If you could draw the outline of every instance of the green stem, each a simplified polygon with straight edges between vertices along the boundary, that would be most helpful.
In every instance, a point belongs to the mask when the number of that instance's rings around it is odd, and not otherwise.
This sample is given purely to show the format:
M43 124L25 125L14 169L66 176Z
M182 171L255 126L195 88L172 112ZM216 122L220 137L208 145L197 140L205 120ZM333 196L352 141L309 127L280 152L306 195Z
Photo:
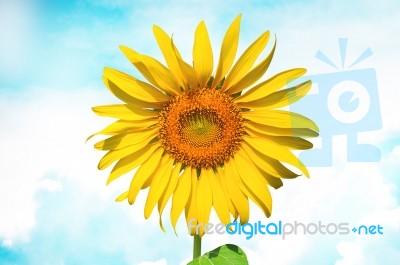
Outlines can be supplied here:
M194 236L193 251L193 259L195 259L201 255L201 237L199 235L195 234Z

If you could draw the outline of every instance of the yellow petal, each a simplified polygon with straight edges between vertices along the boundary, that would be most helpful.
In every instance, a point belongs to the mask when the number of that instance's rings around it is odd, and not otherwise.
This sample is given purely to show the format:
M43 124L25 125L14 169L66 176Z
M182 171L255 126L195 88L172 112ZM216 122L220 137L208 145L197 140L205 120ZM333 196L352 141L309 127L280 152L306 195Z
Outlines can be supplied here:
M107 180L107 185L114 180L124 174L132 170L140 165L144 162L153 154L156 149L160 147L159 144L155 144L151 145L148 145L141 150L138 151L121 159L114 167L111 172Z
M125 104L110 104L112 105L107 105L92 107L92 109L97 115L102 116L115 118L125 120L140 120L157 119L158 116L158 112L151 111L133 107L133 106Z
M241 178L238 173L235 164L234 166L235 160L230 160L229 162L224 164L224 182L230 194L230 196L234 204L236 209L239 213L240 217L240 221L242 224L248 222L250 213L249 203L247 194L248 193L244 191L247 190Z
M172 40L161 28L155 25L153 27L153 33L156 39L160 49L161 50L163 54L167 64L171 72L181 87L185 87L186 85L183 79L183 76L178 62L177 59L173 45Z
M116 135L124 133L133 132L136 130L141 130L154 125L157 123L157 120L134 121L133 121L119 120L112 123L100 131L96 133L89 136L86 141L87 141L96 135Z
M174 229L175 230L178 219L186 205L191 191L191 168L187 166L178 181L178 183L173 195L172 201L171 214L170 212L171 223Z
M258 111L254 111L242 112L242 117L251 121L264 125L282 128L305 128L310 129L316 132L320 131L317 126L313 121L306 117L296 113L282 110L274 110Z
M249 120L244 122L245 129L246 128L248 128L254 131L268 135L277 136L286 136L307 137L316 137L319 135L318 132L316 132L310 129L306 128L283 128L275 127L257 123Z
M146 179L141 188L141 189L145 189L149 187L150 186L152 181L154 177L154 174L151 175Z
M140 54L128 47L124 46L121 45L120 48L121 50L124 54L129 60L149 82L163 91L164 90L160 88L156 80L153 76L153 75L145 65L136 58L137 54L138 56Z
M245 75L250 69L260 54L266 46L270 35L268 31L261 35L258 39L249 46L236 63L231 70L225 80L221 91L226 91L228 90L245 76Z
M181 70L182 75L185 81L185 87L183 87L187 90L190 88L197 88L198 86L198 80L194 68L183 60L180 55L178 50L175 46L172 40L171 41L172 45L174 49L176 58L179 66Z
M300 99L307 94L311 87L311 81L307 81L294 87L275 92L267 96L253 101L243 102L239 102L238 105L243 108L252 108L259 109L257 108L266 109L271 109L283 107L293 103Z
M208 33L204 21L201 21L196 29L193 50L193 62L195 71L196 71L199 82L201 88L205 87L208 81L211 76L213 68L213 56L212 49Z
M282 72L263 82L250 89L245 93L235 99L235 102L244 102L253 101L264 97L276 91L285 86L291 82L295 79L305 74L307 69L300 68L296 68Z
M197 212L198 220L199 224L204 224L208 223L212 205L212 189L211 191L209 172L207 172L213 169L202 169L200 177L198 181L197 192L197 197L196 201L197 207ZM204 234L204 226L200 226L199 232L199 236L203 236Z
M276 45L276 39L273 47L271 51L266 58L249 72L237 83L227 92L230 94L234 94L243 90L249 87L261 78L264 74L268 68L272 60L275 51Z
M285 146L291 149L300 150L312 149L313 145L312 143L306 140L299 137L283 136L273 136L267 135L263 133L258 132L251 129L247 129L246 131L250 136L254 136L267 139L273 141L278 144L282 146Z
M287 179L291 179L296 178L300 175L293 172L287 168L281 163L277 160L263 155L261 154L260 158L261 157L275 168L276 171L280 173L281 178Z
M290 149L299 150L304 150L311 149L313 146L314 145L310 142L306 140L299 137L279 136L272 136L274 137L269 137L269 138L278 144L289 147Z
M126 198L127 200L128 194L129 192L127 191L123 193L118 196L115 200L117 202L121 202L125 200Z
M232 168L236 168L236 171L241 180L243 186L242 192L261 208L266 216L269 217L271 213L272 207L272 198L269 191L267 187L267 183L263 176L259 172L250 161L245 160L242 156L237 153L234 158L234 163L230 164Z
M121 50L148 81L161 90L166 92L171 95L178 95L180 92L179 85L172 75L170 71L164 66L159 62L153 58L145 55L142 55L129 48L124 46L120 46Z
M220 183L215 172L214 173L212 169L205 173L207 174L208 172L209 176L209 182L211 187L212 195L212 203L217 214L222 223L226 225L231 222L230 221L229 208L226 196L225 195Z
M195 168L191 168L191 189L190 196L185 207L186 224L192 223L195 227L191 227L188 232L192 235L196 234L196 227L199 222L198 218L197 199L197 192L198 182L197 171Z
M129 75L117 70L110 68L104 68L104 76L118 88L124 92L131 97L145 102L160 103L168 102L170 99L170 97L166 95L156 88Z
M276 189L280 188L283 184L283 182L279 179L282 178L278 175L280 174L275 174L276 170L273 170L274 175L270 174L271 168L274 169L270 166L266 167L265 162L259 161L263 159L259 159L262 157L256 155L254 151L253 154L252 152L253 156L248 154L250 153L244 148L245 144L243 144L242 147L243 150L240 151L240 155L246 159L247 161L251 161L251 162L254 166L254 168L257 168L259 172L264 178L270 186L274 187ZM261 162L261 164L258 163ZM250 149L252 148L247 148Z
M257 154L257 152L251 148L250 148L246 142L242 142L244 143L240 146L257 166L265 171L270 174L276 177L280 178L281 176L279 172L275 170L275 168L265 160Z
M268 96L268 108L279 108L287 106L294 103L303 97L308 93L311 88L312 84L311 81L307 81L295 87L294 87L280 91L275 92Z
M243 142L243 145L241 146L256 165L262 170L275 177L282 178L292 179L297 177L301 175L299 175L293 172L280 163L279 161L270 157L266 156L250 147L246 142Z
M139 108L160 109L162 108L162 101L161 103L155 102L146 102L133 97L124 91L111 81L105 76L102 77L102 78L105 85L113 95L125 102L131 105Z
M199 82L197 78L196 73L192 66L191 66L185 62L181 59L178 58L177 60L182 71L182 75L185 77L186 83L185 89L187 90L191 88L197 88L198 86L198 82Z
M274 189L278 189L283 186L283 182L280 178L276 178L276 177L270 175L266 172L261 169L260 168L260 172L267 181L268 185L274 188Z
M151 157L140 166L134 175L130 185L128 197L128 203L133 204L140 190L148 178L150 178L155 174L159 173L157 169L158 169L163 151L161 147L160 149L156 150Z
M99 150L116 150L124 148L128 146L140 143L147 140L150 141L158 135L159 127L153 127L149 128L135 131L137 132L116 135L95 144L94 147Z
M244 135L243 140L247 142L251 148L252 148L263 154L279 161L282 161L292 165L299 168L308 178L309 174L307 169L302 162L285 147L265 138L245 136Z
M229 212L234 216L235 220L238 218L239 214L234 205L232 201L231 196L225 183L224 180L225 171L221 168L217 168L218 179L217 177L218 182L221 187L226 199L227 205L228 203Z
M150 187L149 193L146 202L144 210L144 215L147 220L149 218L157 202L160 198L166 188L171 176L171 173L173 165L174 159L167 154L163 157L160 168L159 173L155 175Z
M177 185L179 176L181 169L182 164L181 163L177 163L173 169L171 175L171 177L167 185L167 187L164 191L159 200L158 206L160 227L161 227L164 232L165 230L162 224L162 214L166 204L171 196Z
M240 25L240 21L242 16L241 14L237 16L228 29L224 37L221 48L220 53L219 63L216 72L211 88L215 88L222 79L228 72L232 66L235 58L238 46L239 39Z
M131 145L121 149L116 150L112 150L106 153L103 158L99 161L98 168L101 170L105 169L117 160L122 159L127 156L142 150L142 149L148 145L148 141L143 141L143 142ZM158 145L158 142L154 144Z

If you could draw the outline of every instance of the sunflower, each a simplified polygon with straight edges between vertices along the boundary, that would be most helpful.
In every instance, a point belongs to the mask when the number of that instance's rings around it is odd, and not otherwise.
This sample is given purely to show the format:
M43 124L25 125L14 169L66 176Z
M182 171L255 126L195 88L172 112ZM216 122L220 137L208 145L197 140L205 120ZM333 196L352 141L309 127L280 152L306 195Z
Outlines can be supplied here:
M249 219L249 199L259 206L267 217L271 216L272 200L269 188L281 188L283 178L291 179L303 174L308 176L307 169L291 150L312 149L312 144L303 138L318 136L318 129L314 122L304 116L288 111L286 106L306 95L311 86L310 80L288 88L288 83L305 74L306 69L296 68L282 72L264 81L256 83L265 73L271 62L276 46L276 39L268 55L255 65L257 59L268 44L270 34L268 30L253 42L235 62L238 45L241 15L238 15L228 29L222 43L218 65L214 68L211 44L205 23L201 21L195 31L192 66L183 60L171 37L157 26L153 26L153 33L166 62L167 67L155 59L124 46L120 47L122 51L148 82L144 82L118 70L105 67L103 80L108 89L125 103L92 107L95 114L118 119L96 134L108 135L110 137L95 144L96 149L108 151L100 161L98 167L102 170L114 164L106 184L131 171L133 177L128 190L120 195L116 200L134 203L140 190L149 188L143 215L148 219L157 204L162 230L162 213L168 201L172 199L170 217L173 228L184 210L187 221L194 220L199 224L208 223L210 212L214 209L222 223L227 224L234 218L245 224ZM200 226L200 237L205 233ZM190 232L193 236L196 232L194 228Z

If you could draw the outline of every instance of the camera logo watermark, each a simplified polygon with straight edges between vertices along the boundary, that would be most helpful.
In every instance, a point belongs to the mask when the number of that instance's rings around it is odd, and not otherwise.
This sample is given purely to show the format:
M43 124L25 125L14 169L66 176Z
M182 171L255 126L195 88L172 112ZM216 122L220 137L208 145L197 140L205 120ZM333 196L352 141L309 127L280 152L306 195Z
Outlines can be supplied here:
M202 224L197 222L195 218L189 220L187 225L189 233L194 230L196 234L199 234L201 229L203 229L205 234L217 234L221 235L226 233L230 235L244 235L247 241L257 235L262 236L280 236L284 241L288 236L299 235L348 235L352 233L360 235L383 235L383 228L380 224L376 225L362 225L351 228L350 223L330 223L326 224L321 221L315 223L311 222L306 224L301 222L293 221L295 222L284 222L280 221L276 222L264 223L260 221L253 223L247 223L241 224L237 221L230 223L225 226L224 224L220 223L215 224L211 223Z
M300 159L308 166L332 166L332 137L336 135L347 135L347 161L352 162L378 162L381 158L381 152L377 147L366 143L359 143L357 134L363 132L368 132L378 130L382 128L382 123L376 74L375 70L371 68L357 69L352 68L362 62L373 54L370 48L365 49L354 61L347 63L347 47L348 39L344 38L339 38L339 44L340 56L341 60L340 64L333 63L331 59L321 51L317 51L316 58L335 69L333 72L306 76L298 82L311 79L313 83L314 89L317 93L307 95L301 100L290 105L290 110L306 116L316 122L320 129L321 147L300 153Z

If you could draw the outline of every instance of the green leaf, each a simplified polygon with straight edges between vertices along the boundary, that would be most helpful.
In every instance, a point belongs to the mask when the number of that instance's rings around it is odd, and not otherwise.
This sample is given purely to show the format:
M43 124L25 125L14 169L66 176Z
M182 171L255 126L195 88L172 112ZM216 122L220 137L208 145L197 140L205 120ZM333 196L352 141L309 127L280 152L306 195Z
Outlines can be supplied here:
M228 244L219 247L195 259L186 265L248 265L247 257L241 248L236 245Z

